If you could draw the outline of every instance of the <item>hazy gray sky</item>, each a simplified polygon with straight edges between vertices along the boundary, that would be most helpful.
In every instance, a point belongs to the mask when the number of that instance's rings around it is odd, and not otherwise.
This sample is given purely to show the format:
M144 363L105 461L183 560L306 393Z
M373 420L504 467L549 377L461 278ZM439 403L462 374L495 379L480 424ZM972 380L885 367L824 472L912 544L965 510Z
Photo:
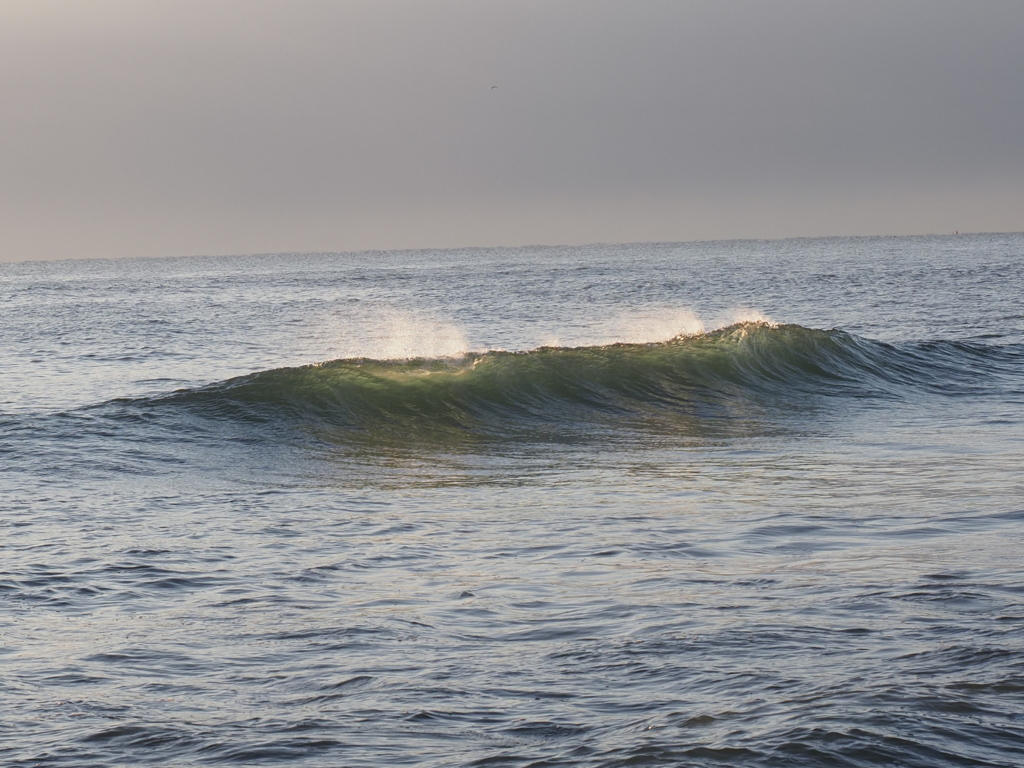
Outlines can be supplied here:
M1024 230L1024 0L247 0L1 0L0 10L0 260L106 257L827 235Z

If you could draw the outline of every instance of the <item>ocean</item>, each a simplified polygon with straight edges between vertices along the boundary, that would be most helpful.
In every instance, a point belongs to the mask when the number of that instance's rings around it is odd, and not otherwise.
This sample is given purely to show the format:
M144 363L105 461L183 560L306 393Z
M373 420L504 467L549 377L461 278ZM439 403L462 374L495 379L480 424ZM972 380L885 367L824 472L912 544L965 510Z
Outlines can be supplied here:
M1024 756L1024 234L995 234L0 263L0 763L6 766L841 766L1021 766Z

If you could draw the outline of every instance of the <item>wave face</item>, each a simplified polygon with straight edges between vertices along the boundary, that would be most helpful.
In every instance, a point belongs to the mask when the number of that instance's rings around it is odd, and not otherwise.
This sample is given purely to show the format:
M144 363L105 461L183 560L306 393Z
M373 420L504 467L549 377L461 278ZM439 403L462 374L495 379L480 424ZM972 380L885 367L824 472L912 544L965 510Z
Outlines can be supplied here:
M839 331L760 323L741 323L706 334L678 337L665 342L570 348L545 347L526 352L489 351L452 359L377 360L348 359L301 367L270 370L145 401L146 406L180 406L204 416L252 422L277 422L283 419L343 428L404 431L508 431L510 425L622 422L622 418L719 420L750 417L752 409L794 409L830 397L901 397L913 392L978 393L1015 353L1005 349L938 341L899 348Z

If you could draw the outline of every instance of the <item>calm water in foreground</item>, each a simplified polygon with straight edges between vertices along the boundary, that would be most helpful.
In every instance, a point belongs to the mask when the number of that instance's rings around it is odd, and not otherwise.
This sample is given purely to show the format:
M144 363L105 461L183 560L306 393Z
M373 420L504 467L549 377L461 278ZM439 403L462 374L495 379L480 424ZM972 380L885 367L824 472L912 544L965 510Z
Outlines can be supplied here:
M1021 766L1024 750L1024 234L37 263L0 266L0 759L6 766L271 765L304 766Z

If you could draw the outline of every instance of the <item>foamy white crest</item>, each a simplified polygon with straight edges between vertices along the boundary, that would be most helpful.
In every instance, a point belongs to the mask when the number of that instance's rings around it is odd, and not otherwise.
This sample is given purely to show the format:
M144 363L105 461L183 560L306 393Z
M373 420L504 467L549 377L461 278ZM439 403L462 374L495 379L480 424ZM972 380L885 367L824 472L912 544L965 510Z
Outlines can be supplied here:
M771 325L777 325L773 320L759 311L751 308L741 308L733 311L731 321L725 325L753 322L756 323L767 323Z
M344 326L336 328L333 356L347 358L362 357L376 359L446 358L465 356L469 350L468 341L463 331L453 323L425 313L389 308L376 308L370 312L344 318Z
M457 357L466 355L469 349L468 341L462 330L453 324L436 318L413 313L395 313L383 318L375 340L374 359L385 359Z
M620 314L603 324L603 337L594 343L603 344L619 342L636 344L666 341L679 336L688 336L703 333L705 329L703 322L690 310L658 308L643 308L629 312Z

